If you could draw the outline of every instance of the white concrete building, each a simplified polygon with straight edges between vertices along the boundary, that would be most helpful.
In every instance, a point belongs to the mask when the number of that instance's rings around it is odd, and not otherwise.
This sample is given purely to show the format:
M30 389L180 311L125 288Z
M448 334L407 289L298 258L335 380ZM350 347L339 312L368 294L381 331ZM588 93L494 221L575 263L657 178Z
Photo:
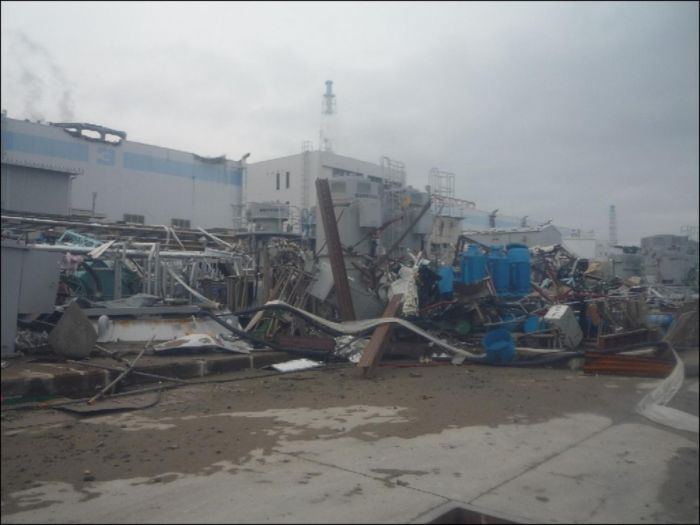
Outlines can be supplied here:
M309 150L302 153L251 163L247 166L244 184L245 203L276 202L288 204L290 208L292 232L302 232L303 216L309 217L310 222L316 203L315 179L320 178L351 177L365 178L370 182L384 184L385 182L399 187L405 185L405 171L390 169L386 166L344 156L331 151L313 151Z
M693 271L697 272L699 254L697 242L685 236L669 235L655 235L641 239L641 254L643 258L643 264L642 269L647 280L652 283L675 285L683 284L691 275Z
M562 243L562 234L556 227L550 224L546 226L535 228L516 228L506 229L492 228L484 230L474 231L464 231L463 233L470 238L483 244L490 245L506 245L514 243L523 244L529 247L538 246L550 246Z

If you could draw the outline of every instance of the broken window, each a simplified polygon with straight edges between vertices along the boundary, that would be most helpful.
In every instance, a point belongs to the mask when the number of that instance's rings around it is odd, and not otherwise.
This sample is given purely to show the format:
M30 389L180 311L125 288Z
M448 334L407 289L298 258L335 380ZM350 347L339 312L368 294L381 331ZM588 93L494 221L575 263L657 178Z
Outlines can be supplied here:
M124 219L123 220L128 223L143 224L145 223L145 218L143 215L131 214L125 214L123 215Z
M172 218L171 221L171 226L176 227L189 229L190 227L190 220L176 218Z

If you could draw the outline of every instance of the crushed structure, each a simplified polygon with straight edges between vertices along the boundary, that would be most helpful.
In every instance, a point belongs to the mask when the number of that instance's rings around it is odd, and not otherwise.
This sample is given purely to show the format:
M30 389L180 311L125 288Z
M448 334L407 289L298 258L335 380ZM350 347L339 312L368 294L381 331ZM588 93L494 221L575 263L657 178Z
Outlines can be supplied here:
M407 185L404 164L383 156L378 165L339 155L329 148L251 164L219 157L211 158L129 142L125 133L85 123L36 124L2 117L2 289L3 359L48 355L89 367L90 356L109 356L118 362L108 370L118 375L89 404L116 391L126 376L138 376L139 358L214 353L254 356L273 349L295 359L285 371L340 362L355 364L367 377L377 373L381 359L404 358L415 364L466 363L502 367L573 366L586 372L665 377L678 367L673 341L686 340L679 316L697 309L697 243L669 235L643 239L641 250L621 246L610 259L591 258L591 239L581 234L564 236L552 223L534 227L495 228L496 210L489 215L490 229L464 230L461 221L475 204L454 197L454 175L433 168L426 192ZM138 358L126 364L124 354L103 346L118 343L138 344ZM37 187L51 176L50 194ZM183 379L160 374L174 385ZM660 342L671 325L673 338Z

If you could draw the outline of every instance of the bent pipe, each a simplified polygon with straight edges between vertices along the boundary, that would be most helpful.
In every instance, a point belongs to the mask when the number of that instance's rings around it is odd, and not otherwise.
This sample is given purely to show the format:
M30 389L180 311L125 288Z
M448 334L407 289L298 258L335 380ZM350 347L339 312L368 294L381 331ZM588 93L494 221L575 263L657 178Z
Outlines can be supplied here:
M248 341L271 348L274 350L294 354L321 359L328 359L329 353L327 352L311 350L303 350L295 348L287 348L273 341L262 339L249 333L234 327L228 324L209 311L202 309L199 314L210 318L237 336Z
M305 311L298 310L286 304L266 304L261 306L238 311L231 314L221 314L221 316L226 316L233 315L239 317L254 314L260 311L271 310L284 310L303 319L313 325L320 330L330 335L334 336L347 335L324 324L319 322L309 315L305 315ZM373 331L373 329L369 329L365 332L369 333Z
M332 333L344 335L356 335L373 330L378 326L388 324L398 324L430 341L454 355L462 357L476 363L485 361L485 354L475 354L452 345L443 340L438 338L404 319L393 317L386 317L361 321L355 321L340 323L329 321L280 301L270 301L264 305L245 311L246 312L270 309L281 309L299 316L317 326L324 325L323 329ZM566 358L578 355L578 353L561 352L554 356L543 359L542 362L550 362L550 359L559 358Z
M327 333L335 336L347 334L324 324L319 322L315 317L302 310L292 307L284 302L272 302L259 306L237 312L233 315L248 315L264 310L283 310L292 314L300 317ZM573 357L583 356L583 352L570 352L564 351L553 356L505 364L507 366L536 366L542 364L548 364ZM473 363L486 363L483 357L472 355L465 355L465 361ZM363 333L370 333L374 331L374 327L355 333L352 335L359 335ZM496 366L502 366L504 365L493 364ZM386 322L392 322L389 318Z

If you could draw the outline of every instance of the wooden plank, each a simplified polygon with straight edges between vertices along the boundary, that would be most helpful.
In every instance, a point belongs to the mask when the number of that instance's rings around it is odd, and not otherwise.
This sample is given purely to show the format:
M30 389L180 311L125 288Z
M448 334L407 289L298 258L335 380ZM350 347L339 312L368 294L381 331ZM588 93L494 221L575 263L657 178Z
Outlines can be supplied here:
M393 330L393 325L387 324L376 327L371 338L364 351L358 364L358 367L362 368L365 377L369 377L378 364L381 359L390 337ZM384 312L382 317L396 317L402 304L403 298L403 294L396 294L389 302Z

